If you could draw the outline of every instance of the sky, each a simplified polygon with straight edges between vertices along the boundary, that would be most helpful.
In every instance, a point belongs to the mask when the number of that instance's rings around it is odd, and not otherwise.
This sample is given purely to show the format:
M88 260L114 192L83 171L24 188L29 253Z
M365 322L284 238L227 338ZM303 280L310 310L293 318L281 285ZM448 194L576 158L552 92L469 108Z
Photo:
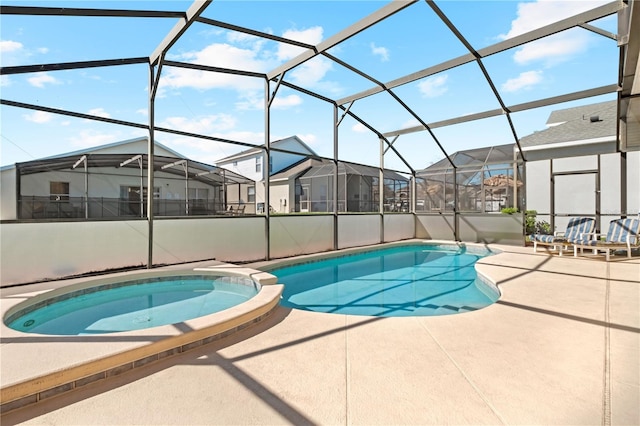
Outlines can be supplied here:
M0 63L3 67L150 56L178 20L174 18L116 18L0 15ZM617 83L619 52L615 41L579 27L484 58L482 62L505 105L509 106ZM255 145L265 144L265 83L263 79L165 66L162 70L155 105L155 125ZM148 125L149 121L149 67L145 64L127 65L0 76L0 94L2 99ZM328 53L379 82L385 83L469 53L426 3L420 1L331 48ZM388 4L381 1L219 1L212 2L201 16L315 46ZM144 136L146 130L10 106L0 105L0 165L4 166ZM476 51L488 46L606 3L598 0L474 1L435 1L437 5ZM266 73L304 52L303 48L196 22L167 53L166 60ZM501 107L477 63L471 62L392 89L395 94L427 124ZM479 147L515 143L514 134L505 115L406 135L393 140L393 149L384 155L384 166L402 172L422 169L444 157L439 145L448 153ZM334 107L329 103L280 85L270 109L270 141L297 135L320 156L333 158ZM325 57L316 57L285 73L284 80L335 101L375 87L375 83ZM384 92L355 101L349 110L382 134L420 124L418 120L390 95ZM378 166L380 147L377 135L348 115L338 124L339 160ZM212 164L247 147L156 132L155 140L196 161ZM191 1L52 1L3 0L3 5L181 11L187 10ZM550 111L615 99L615 93L582 100L511 114L517 138L544 129ZM615 32L618 24L614 15L590 23L606 31Z

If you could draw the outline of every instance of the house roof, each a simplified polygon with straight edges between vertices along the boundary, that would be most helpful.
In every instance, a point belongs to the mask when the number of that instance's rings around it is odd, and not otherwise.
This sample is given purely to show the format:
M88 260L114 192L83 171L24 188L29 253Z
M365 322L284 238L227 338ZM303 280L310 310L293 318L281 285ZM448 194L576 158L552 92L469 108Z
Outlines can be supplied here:
M588 105L554 111L550 115L547 121L548 128L524 137L520 139L521 146L528 147L566 142L600 140L608 138L615 142L617 118L617 101L609 101Z
M81 171L86 157L87 168L109 167L118 168L137 169L141 168L147 171L148 165L148 156L144 154L133 155L129 153L113 154L88 153L80 155L76 154L60 157L50 158L15 164L20 175L25 175L60 170L67 170L80 166ZM154 170L177 175L183 177L185 176L184 164L189 178L208 183L254 183L250 179L231 171L185 158L178 159L174 157L154 156ZM142 164L136 159L140 157Z
M239 159L252 156L263 151L264 144L254 148L250 148L220 159L215 163L226 163L231 161L235 161ZM286 138L271 142L270 146L273 148L277 148L281 145L288 141L295 140L304 150L304 152L295 152L300 154L317 156L317 154L305 143L297 136L294 135Z
M89 147L79 150L36 159L32 161L18 163L21 164L26 164L42 162L48 162L53 165L55 159L61 159L74 158L78 159L84 155L103 154L107 153L112 155L127 154L145 154L147 151L141 152L123 149L126 147L141 142L147 142L148 138L145 136L116 142L93 147ZM155 146L160 148L165 151L173 157L181 159L188 158L155 140ZM14 168L16 164L11 164L2 167L0 170L8 170Z
M324 163L324 161L309 157L305 157L299 161L285 168L270 176L270 181L273 182L283 180L287 180L292 177L296 177L302 174L308 170L313 166L320 165Z
M123 148L129 145L143 141L146 143L149 139L145 136L141 137L125 140L93 147L86 148L81 150L70 152L42 158L42 160L45 160L63 157L88 154L101 153L101 151L110 150L112 151L115 148ZM157 141L155 141L155 146L163 149L177 158L186 158L185 156L171 149Z
M375 177L379 177L379 168L375 167L343 162L338 162L338 175L357 175ZM318 177L333 176L334 172L334 168L333 163L329 162L324 164L313 166L300 177L303 178L311 178ZM409 179L393 171L384 169L384 179L391 179L399 181L409 181Z
M486 164L496 164L509 163L513 161L515 144L505 144L496 146L479 148L456 152L450 156L451 160L456 167L462 168L475 166L480 167ZM444 158L422 170L417 171L417 174L426 173L444 170L448 170L452 168L451 164L448 159Z
M122 149L134 144L147 141L147 137L140 137L85 149L6 166L2 170L17 168L20 175L24 175L59 170L68 170L82 165L85 157L88 168L103 167L126 168L140 168L140 164L137 160L129 161L140 155L143 169L147 170L147 154L134 149ZM184 176L185 172L183 167L178 167L177 161L186 164L189 178L209 183L233 182L240 183L250 183L254 181L228 170L189 159L181 154L167 147L156 141L155 146L160 148L170 155L154 155L154 170Z

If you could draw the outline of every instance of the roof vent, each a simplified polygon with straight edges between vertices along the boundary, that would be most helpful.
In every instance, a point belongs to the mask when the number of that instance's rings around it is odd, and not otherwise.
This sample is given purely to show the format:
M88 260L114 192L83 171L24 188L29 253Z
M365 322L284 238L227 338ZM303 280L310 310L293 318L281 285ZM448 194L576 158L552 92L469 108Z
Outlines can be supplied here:
M596 115L590 117L590 121L591 123L603 121L598 117L600 116Z

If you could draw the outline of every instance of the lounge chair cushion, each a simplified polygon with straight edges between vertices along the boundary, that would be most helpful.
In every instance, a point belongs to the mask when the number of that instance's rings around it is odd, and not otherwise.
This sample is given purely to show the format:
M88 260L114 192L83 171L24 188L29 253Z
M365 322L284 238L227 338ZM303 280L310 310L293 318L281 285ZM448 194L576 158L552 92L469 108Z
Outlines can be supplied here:
M595 219L586 217L574 217L569 220L566 230L562 235L553 235L535 234L530 236L530 241L534 241L545 244L560 243L578 239L586 234L593 233L595 226Z
M567 241L566 237L562 236L549 235L539 234L535 234L530 236L530 241L536 241L544 243L558 243L565 242Z
M638 245L638 240L637 236L639 231L638 229L639 223L638 219L630 218L620 219L611 221L605 241L591 239L588 235L583 235L568 239L572 244L584 246L602 247L615 246L627 246L627 243L632 246Z

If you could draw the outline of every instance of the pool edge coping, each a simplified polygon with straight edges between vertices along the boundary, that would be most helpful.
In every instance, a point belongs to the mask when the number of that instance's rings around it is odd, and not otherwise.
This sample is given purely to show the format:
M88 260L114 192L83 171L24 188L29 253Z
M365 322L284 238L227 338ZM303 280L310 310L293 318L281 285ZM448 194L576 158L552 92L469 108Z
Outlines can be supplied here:
M172 275L186 273L202 273L206 271L250 278L260 284L261 288L256 296L240 304L226 310L183 322L191 330L176 333L176 328L171 325L149 328L159 334L166 331L166 337L139 343L134 347L84 361L43 374L4 385L0 389L0 412L5 413L78 388L173 355L181 353L226 337L265 319L277 308L283 286L274 283L278 280L270 274L244 267L238 268L233 265L216 265L211 267L155 272L151 275ZM34 336L8 328L2 321L2 338ZM107 334L109 336L131 336L139 335L141 330ZM9 306L2 304L2 318L16 305L25 300L19 300ZM103 281L99 279L90 282Z

